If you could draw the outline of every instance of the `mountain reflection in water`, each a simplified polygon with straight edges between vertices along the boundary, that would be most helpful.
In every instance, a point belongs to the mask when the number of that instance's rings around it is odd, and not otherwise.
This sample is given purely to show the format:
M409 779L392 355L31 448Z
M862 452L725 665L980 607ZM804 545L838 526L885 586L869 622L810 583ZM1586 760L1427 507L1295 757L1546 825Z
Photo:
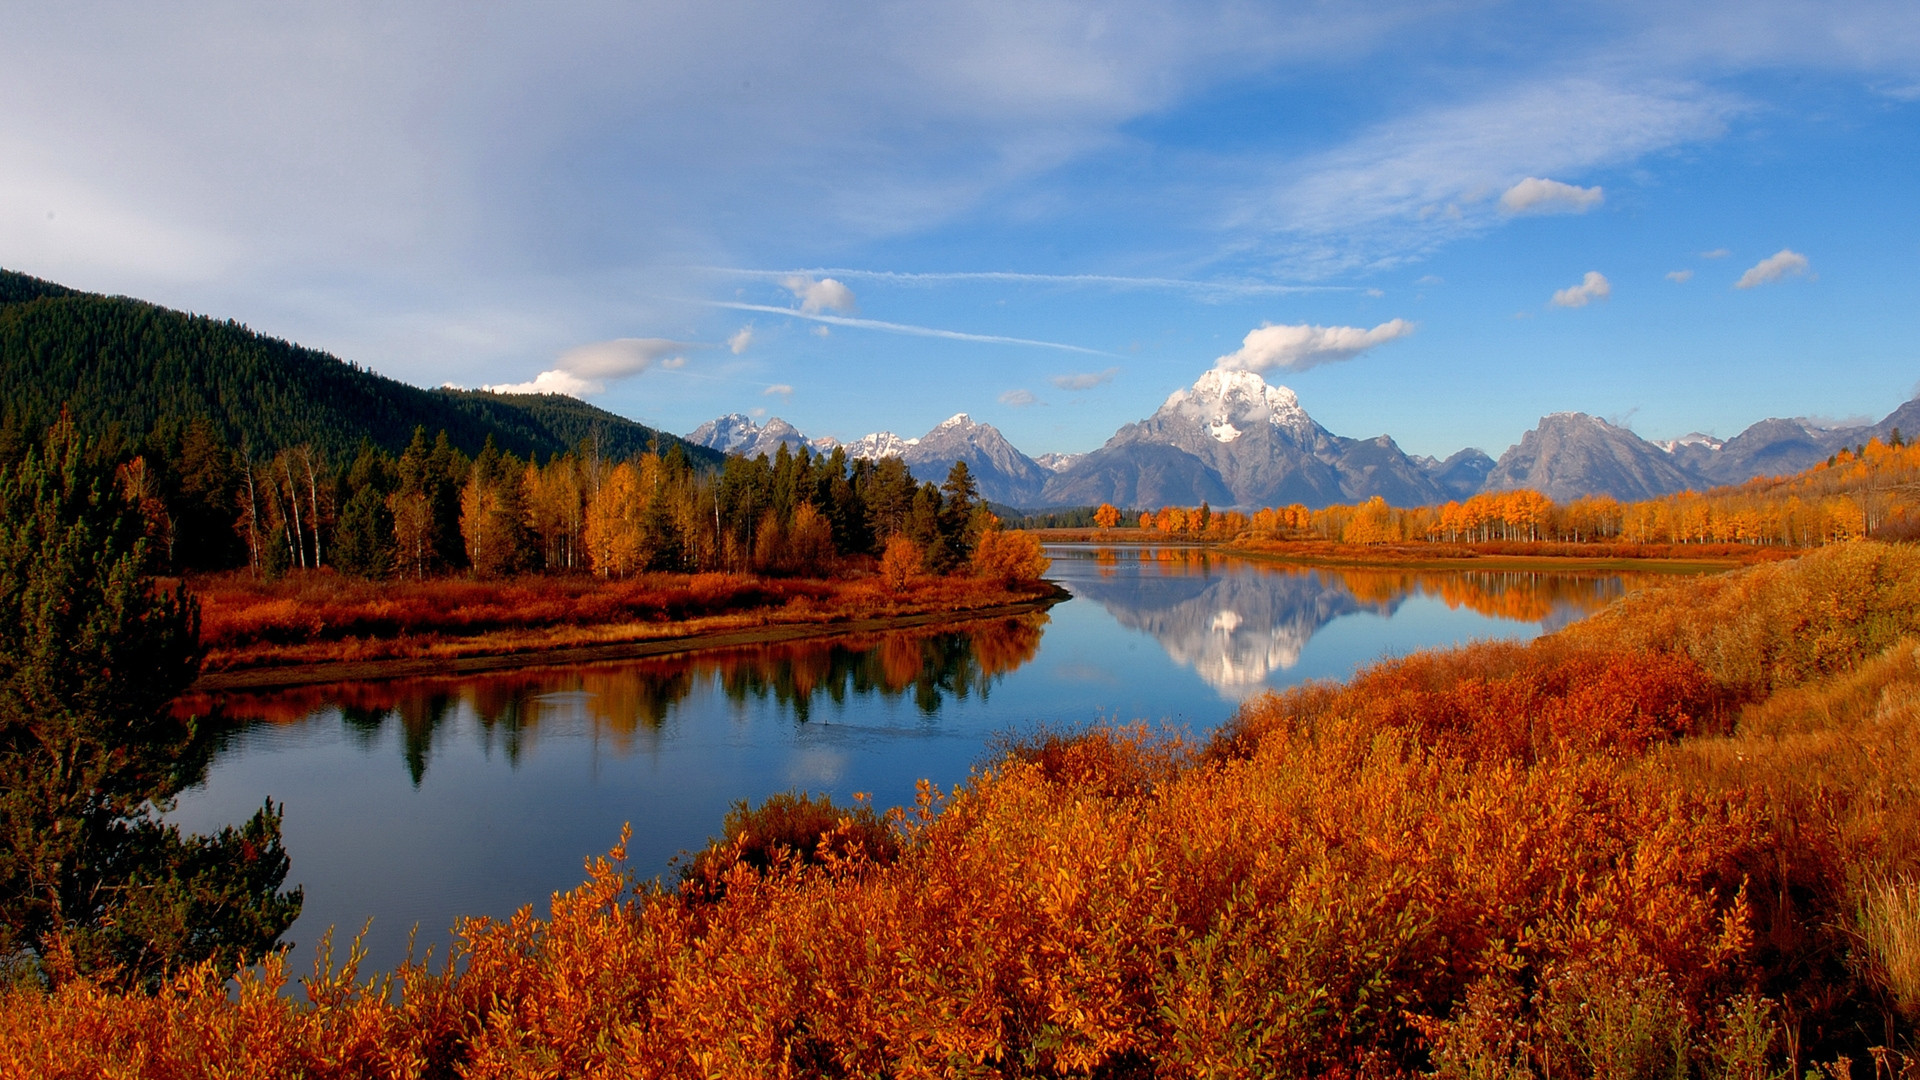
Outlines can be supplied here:
M923 715L934 716L947 699L987 698L996 681L1034 658L1049 616L1037 613L936 630L910 630L704 651L662 658L556 669L531 669L455 677L332 684L260 693L233 692L182 699L182 710L204 713L217 704L223 715L236 721L297 722L330 707L338 709L345 727L367 746L375 745L385 724L396 721L403 735L402 754L416 787L426 774L436 734L459 712L471 713L487 750L498 749L514 764L530 749L544 718L585 716L608 749L620 756L651 747L676 706L709 681L736 707L771 699L796 721L804 724L820 703L844 704L851 695L910 700Z
M1603 607L1638 583L1641 575L1599 572L1318 567L1240 559L1193 547L1161 547L1122 552L1113 548L1063 549L1053 552L1056 558L1092 558L1096 572L1073 574L1071 590L1099 604L1121 625L1150 634L1175 661L1194 670L1208 685L1233 700L1266 688L1270 675L1293 668L1311 638L1339 618L1365 612L1390 617L1408 598L1433 597L1452 609L1464 608L1497 619L1538 624L1549 632Z

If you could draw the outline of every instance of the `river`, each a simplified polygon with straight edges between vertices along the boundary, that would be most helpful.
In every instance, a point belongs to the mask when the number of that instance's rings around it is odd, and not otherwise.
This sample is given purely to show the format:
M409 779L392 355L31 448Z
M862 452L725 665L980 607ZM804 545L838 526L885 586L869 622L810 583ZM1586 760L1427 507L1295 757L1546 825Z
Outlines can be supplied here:
M1043 614L955 627L450 679L373 682L224 697L221 707L236 723L200 784L183 793L166 818L193 832L242 821L268 797L284 806L283 834L306 906L287 936L301 957L329 925L343 941L372 919L364 940L372 968L389 968L404 955L410 930L441 953L458 915L504 916L583 881L583 859L605 852L631 824L630 863L644 875L671 874L672 859L717 833L730 804L792 789L828 793L841 803L864 791L880 806L910 803L920 779L947 787L964 781L998 736L1114 720L1176 726L1202 736L1251 695L1312 679L1344 678L1370 660L1480 638L1526 639L1569 623L1633 586L1623 574L1317 569L1225 557L1200 548L1053 546L1051 576L1074 595Z

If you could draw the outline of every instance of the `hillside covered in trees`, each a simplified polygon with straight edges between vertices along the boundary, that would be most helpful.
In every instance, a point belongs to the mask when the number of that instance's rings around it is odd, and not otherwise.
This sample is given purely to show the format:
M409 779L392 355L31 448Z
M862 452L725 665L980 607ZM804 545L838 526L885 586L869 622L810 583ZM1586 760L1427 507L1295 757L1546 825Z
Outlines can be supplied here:
M490 437L503 450L524 455L563 452L591 439L612 459L679 445L690 462L717 466L720 454L568 397L412 387L321 352L255 332L236 322L179 312L138 300L84 293L18 273L0 269L0 396L7 442L34 441L66 408L82 436L137 440L156 430L177 430L203 418L222 443L257 453L304 445L333 458L350 457L363 441L398 454L418 428L446 432L451 446L476 456Z

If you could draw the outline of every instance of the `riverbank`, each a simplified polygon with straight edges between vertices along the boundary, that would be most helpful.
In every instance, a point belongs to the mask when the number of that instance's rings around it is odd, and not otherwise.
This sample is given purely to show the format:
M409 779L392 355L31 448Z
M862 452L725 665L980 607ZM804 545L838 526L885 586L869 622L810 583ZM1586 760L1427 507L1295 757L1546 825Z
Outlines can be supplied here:
M1260 539L1247 536L1211 537L1171 534L1149 528L1035 530L1041 542L1204 548L1225 554L1311 565L1416 569L1537 570L1577 570L1696 573L1791 559L1805 553L1803 549L1737 544L1655 544L1498 541L1479 543L1410 542L1394 544L1348 544L1316 539Z
M456 579L374 583L315 573L268 583L231 574L187 583L201 601L207 655L193 692L297 686L350 680L400 678L603 661L1008 616L1043 610L1067 596L1047 582L1022 585L959 577L917 579L894 591L877 580L766 579L742 575L651 575L618 581L584 577L529 577L487 583Z

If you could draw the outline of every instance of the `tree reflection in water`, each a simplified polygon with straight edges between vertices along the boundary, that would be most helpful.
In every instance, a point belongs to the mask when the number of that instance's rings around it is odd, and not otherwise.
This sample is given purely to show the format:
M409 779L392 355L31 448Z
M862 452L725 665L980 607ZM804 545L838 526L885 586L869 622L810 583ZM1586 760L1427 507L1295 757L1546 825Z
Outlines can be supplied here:
M1047 619L1045 612L948 628L911 630L705 651L669 657L562 669L534 669L458 677L333 684L266 693L237 693L181 699L180 709L206 711L217 706L229 719L245 722L295 722L332 707L355 742L371 747L390 721L401 727L403 760L416 788L423 781L436 736L454 716L469 712L476 719L486 751L498 747L511 764L517 764L536 736L542 720L584 714L616 753L630 753L639 742L652 742L678 705L703 686L711 685L739 708L770 699L798 723L808 723L821 700L840 705L860 695L911 701L924 716L935 716L947 699L987 698L995 682L1035 657Z
M867 697L906 702L930 718L948 701L988 697L996 681L1035 658L1048 617L1038 614L945 627L728 649L567 669L539 669L439 679L344 684L184 701L183 707L204 712L215 703L237 720L293 722L336 708L353 739L371 747L389 723L398 723L405 766L418 787L431 760L434 741L456 717L472 716L484 749L517 766L544 724L589 724L591 733L619 755L657 746L663 727L690 696L709 688L741 711L765 701L803 725L820 709ZM1151 635L1170 657L1227 697L1237 700L1268 686L1274 673L1294 668L1311 637L1339 618L1362 612L1390 615L1411 598L1425 597L1487 616L1555 629L1621 596L1645 575L1595 572L1312 567L1236 559L1191 546L1056 551L1056 572L1075 594L1102 606L1120 625Z

